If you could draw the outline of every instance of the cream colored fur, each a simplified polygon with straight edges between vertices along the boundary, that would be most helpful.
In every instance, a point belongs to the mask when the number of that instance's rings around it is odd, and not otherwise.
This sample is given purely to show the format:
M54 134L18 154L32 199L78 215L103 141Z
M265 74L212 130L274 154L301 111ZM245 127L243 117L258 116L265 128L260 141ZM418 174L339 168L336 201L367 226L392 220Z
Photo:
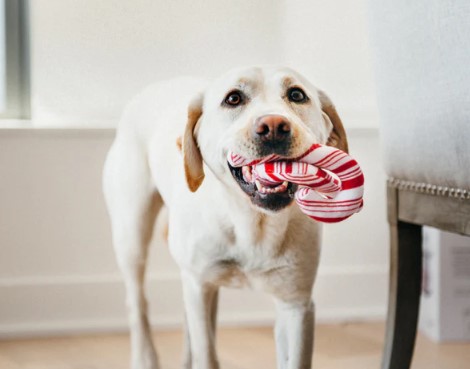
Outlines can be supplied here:
M191 78L178 79L153 85L136 97L127 107L118 128L116 138L109 152L104 169L104 192L111 219L113 240L117 258L126 286L131 336L133 369L155 369L160 368L151 337L143 286L148 246L157 214L163 205L168 209L168 243L172 255L181 269L186 317L187 343L184 367L188 369L219 369L214 343L218 288L222 286L257 288L266 291L274 297L278 313L275 331L279 369L306 369L311 367L314 312L311 296L319 258L321 226L302 214L294 203L275 214L255 207L230 174L226 160L227 150L231 149L247 157L253 157L255 145L248 134L255 119L264 114L281 114L292 124L292 156L300 154L313 143L326 143L333 129L332 123L322 111L319 91L301 76L288 68L243 68L230 72L211 83ZM233 86L247 89L253 97L240 113L226 108L220 104ZM284 97L286 88L292 85L301 86L312 98L308 105L298 106L288 103Z

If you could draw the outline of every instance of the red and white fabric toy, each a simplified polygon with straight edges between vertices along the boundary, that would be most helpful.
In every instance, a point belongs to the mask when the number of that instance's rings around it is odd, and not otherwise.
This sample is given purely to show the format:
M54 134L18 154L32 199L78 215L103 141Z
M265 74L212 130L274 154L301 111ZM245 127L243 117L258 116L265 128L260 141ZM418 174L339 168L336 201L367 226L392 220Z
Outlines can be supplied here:
M300 185L295 194L295 199L301 210L310 217L318 221L332 223L341 221L360 211L363 205L363 191L364 177L361 169L356 160L344 152L331 146L313 144L303 155L291 160L285 160L278 156L274 155L258 160L248 160L233 152L229 152L228 161L234 167L251 167L250 181L260 181L263 185L274 186L287 182L291 182Z

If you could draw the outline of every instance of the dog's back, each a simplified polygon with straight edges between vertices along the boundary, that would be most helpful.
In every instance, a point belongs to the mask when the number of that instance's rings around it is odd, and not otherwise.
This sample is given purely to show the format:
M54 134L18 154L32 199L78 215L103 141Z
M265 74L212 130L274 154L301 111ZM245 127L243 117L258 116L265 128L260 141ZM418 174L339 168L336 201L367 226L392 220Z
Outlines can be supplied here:
M183 133L188 113L187 108L192 98L200 92L206 84L204 80L188 77L180 77L151 85L131 100L126 107L117 128L116 138L106 160L103 181L105 195L109 206L114 193L121 191L112 187L126 180L131 181L145 181L149 186L153 185L163 197L170 192L166 187L170 186L173 181L169 180L171 176L183 176L182 172L174 169L182 165L178 142ZM164 182L158 179L165 175ZM142 163L146 164L145 168Z

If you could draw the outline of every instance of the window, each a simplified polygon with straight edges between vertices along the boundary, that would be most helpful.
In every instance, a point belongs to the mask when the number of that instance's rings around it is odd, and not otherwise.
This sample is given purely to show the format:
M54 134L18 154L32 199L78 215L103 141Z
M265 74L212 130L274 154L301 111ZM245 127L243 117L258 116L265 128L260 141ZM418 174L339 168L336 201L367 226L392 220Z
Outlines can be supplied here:
M26 119L30 117L29 77L29 48L28 25L28 0L0 0L0 118L19 119Z

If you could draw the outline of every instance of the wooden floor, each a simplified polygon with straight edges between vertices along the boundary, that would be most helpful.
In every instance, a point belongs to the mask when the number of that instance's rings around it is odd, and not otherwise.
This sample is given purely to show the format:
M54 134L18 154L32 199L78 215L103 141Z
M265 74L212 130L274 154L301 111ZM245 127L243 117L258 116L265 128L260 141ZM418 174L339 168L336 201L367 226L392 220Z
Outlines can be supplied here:
M129 356L128 336L123 334L74 337L0 341L0 369L127 369ZM376 323L365 324L318 325L316 333L314 368L323 369L358 369L379 368L380 356L383 338L383 325ZM218 350L222 369L239 369L276 368L273 336L270 328L225 328L218 331ZM470 368L470 344L452 344L438 345L421 336L418 340L413 369L459 369ZM180 332L156 332L155 337L163 369L180 369L182 336Z

